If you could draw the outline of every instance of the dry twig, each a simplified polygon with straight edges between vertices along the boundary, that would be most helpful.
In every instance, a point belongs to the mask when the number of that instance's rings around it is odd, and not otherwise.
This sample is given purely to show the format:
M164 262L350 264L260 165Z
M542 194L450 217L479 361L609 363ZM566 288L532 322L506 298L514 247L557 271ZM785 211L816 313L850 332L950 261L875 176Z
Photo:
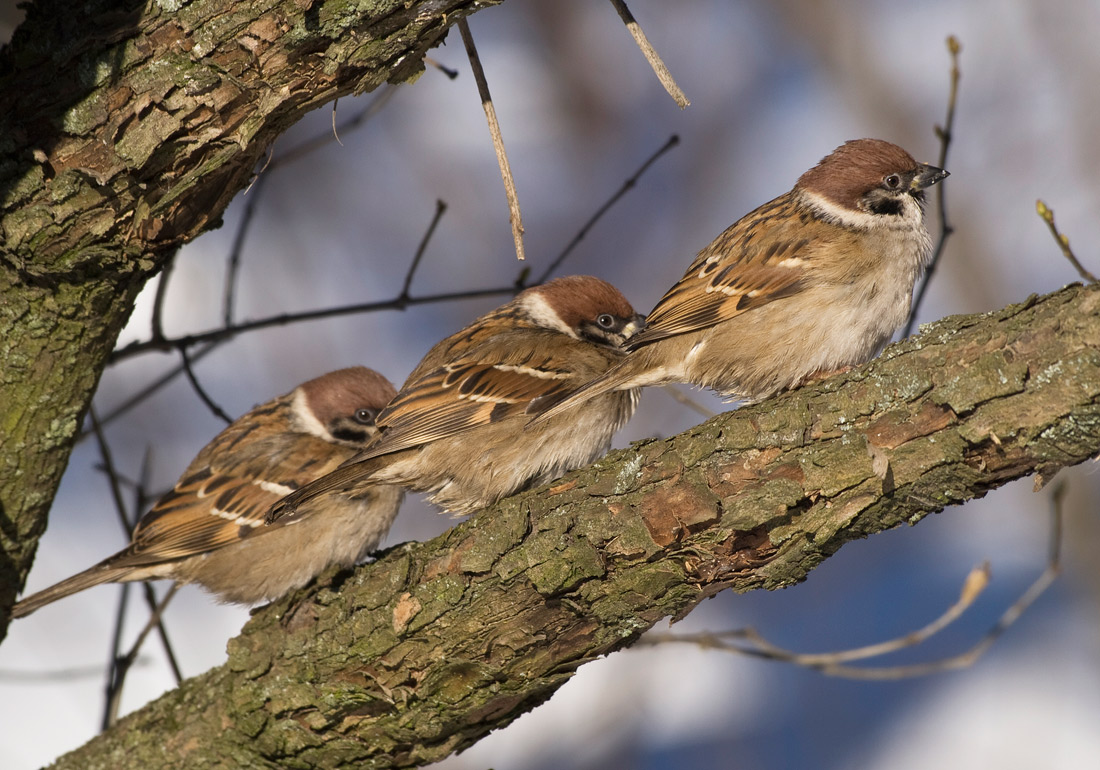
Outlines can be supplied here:
M938 217L940 222L940 231L933 255L921 284L912 303L909 318L902 334L903 338L909 336L913 329L917 315L945 247L948 238L953 232L953 227L948 223L945 190L945 184L941 183L936 188ZM961 49L961 45L955 36L948 36L946 43L952 62L947 112L943 126L934 126L935 132L940 141L940 151L937 165L941 168L946 168L948 151L952 138L959 83L961 76L958 60Z
M510 168L494 106L489 91L486 79L475 45L466 20L461 18L457 23L469 58L484 110L486 115L491 136L503 180L510 214L510 222L516 250L517 259L522 261L526 258L523 240L524 229L513 176Z
M875 657L918 645L952 623L968 609L989 583L989 565L984 563L971 571L964 583L959 599L938 618L921 629L888 641L859 648L827 653L797 653L769 643L753 627L722 632L702 632L697 634L649 633L639 641L639 645L653 646L668 643L691 643L706 649L717 649L765 659L786 662L816 670L825 675L864 680L894 680L921 676L969 667L978 660L1054 581L1060 572L1060 554L1062 534L1062 517L1061 506L1065 491L1065 483L1059 483L1051 495L1051 522L1047 567L1038 577L1002 615L996 624L971 648L957 655L928 663L883 667L853 667L844 663Z
M1070 246L1068 237L1059 231L1055 223L1053 211L1041 199L1036 201L1037 213L1046 223L1063 254L1075 268L1081 278L1089 283L1095 283L1098 279L1089 271L1083 265L1077 258Z
M667 67L648 40L644 32L633 16L623 0L611 0L612 4L665 89L682 110L691 104L685 94L676 83Z
M630 190L634 188L640 178L654 162L667 152L678 145L680 141L678 135L673 134L670 138L639 167L604 204L602 204L540 276L536 282L538 284L545 282L561 265L577 245L583 240L594 225Z

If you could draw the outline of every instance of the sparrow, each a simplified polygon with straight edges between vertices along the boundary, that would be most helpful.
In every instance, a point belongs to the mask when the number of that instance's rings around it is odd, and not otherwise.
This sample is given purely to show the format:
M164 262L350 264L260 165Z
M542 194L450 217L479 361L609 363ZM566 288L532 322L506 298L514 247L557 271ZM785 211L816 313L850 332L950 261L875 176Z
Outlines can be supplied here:
M858 139L843 144L802 175L790 191L757 208L730 226L698 254L683 277L664 295L646 319L644 328L626 342L628 354L619 364L532 420L532 427L612 391L679 382L711 388L730 400L757 401L818 376L861 364L875 357L908 317L914 286L930 261L932 243L923 221L924 190L949 175L945 170L917 162L901 147L879 139Z
M378 417L380 438L342 467L286 497L271 510L268 521L292 520L308 502L332 493L362 493L376 484L391 484L426 493L430 501L456 516L473 512L521 490L534 487L588 463L606 451L615 432L627 422L638 402L638 390L615 391L593 399L566 417L549 420L532 430L523 430L529 418L619 362L624 354L622 343L643 321L622 294L608 282L589 276L568 276L525 290L510 301L435 345L414 369L395 398Z
M331 564L350 566L374 549L386 534L405 494L399 487L378 486L320 500L302 511L294 526L264 526L264 515L275 501L333 470L377 436L376 417L397 391L376 371L360 366L334 371L302 384L289 393L262 404L231 423L199 452L170 492L161 497L138 523L128 547L90 568L13 605L12 617L22 617L53 601L102 583L168 578L180 583L197 583L226 602L249 604L276 598L307 583Z

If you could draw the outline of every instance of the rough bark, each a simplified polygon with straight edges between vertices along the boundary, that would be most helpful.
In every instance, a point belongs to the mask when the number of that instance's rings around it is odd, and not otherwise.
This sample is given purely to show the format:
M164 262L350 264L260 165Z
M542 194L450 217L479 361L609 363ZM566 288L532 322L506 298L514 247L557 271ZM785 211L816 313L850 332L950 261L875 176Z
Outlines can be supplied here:
M213 0L149 3L137 2L41 0L29 6L27 19L0 58L0 483L0 607L10 606L26 575L80 423L105 362L142 286L181 243L218 224L228 201L245 186L273 140L304 113L342 95L368 91L385 82L411 81L421 72L423 56L457 19L494 1L444 0L403 1ZM6 630L6 613L0 613L0 635Z
M782 587L800 580L845 542L924 517L1027 474L1044 482L1061 467L1084 461L1100 451L1100 286L1076 286L987 315L953 317L931 325L869 366L751 407L722 415L669 440L640 442L545 488L504 501L427 543L406 544L333 583L259 610L229 647L228 664L188 681L57 763L58 768L219 767L381 768L423 765L461 749L545 700L582 664L628 645L664 616L680 617L716 591Z

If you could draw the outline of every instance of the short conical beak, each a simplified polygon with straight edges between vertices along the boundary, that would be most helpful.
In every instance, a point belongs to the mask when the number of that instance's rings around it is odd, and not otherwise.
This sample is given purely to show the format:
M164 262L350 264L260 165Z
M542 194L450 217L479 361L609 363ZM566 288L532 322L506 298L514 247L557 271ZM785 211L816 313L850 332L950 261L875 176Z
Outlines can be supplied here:
M912 180L910 186L911 191L921 191L933 185L949 176L949 172L943 169L926 164L921 164L919 173Z
M642 329L645 325L645 317L640 314L635 314L632 320L625 325L622 331L622 335L624 339L628 339Z

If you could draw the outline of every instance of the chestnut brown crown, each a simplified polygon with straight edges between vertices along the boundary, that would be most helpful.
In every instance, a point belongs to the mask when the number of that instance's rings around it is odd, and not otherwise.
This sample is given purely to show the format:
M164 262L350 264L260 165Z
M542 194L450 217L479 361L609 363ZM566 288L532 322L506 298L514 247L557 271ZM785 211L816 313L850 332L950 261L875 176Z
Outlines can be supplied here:
M850 210L866 210L878 214L898 213L890 201L907 194L923 202L923 190L946 177L949 173L937 167L919 163L903 148L883 140L865 138L847 141L798 178L797 187L822 196L831 202Z

